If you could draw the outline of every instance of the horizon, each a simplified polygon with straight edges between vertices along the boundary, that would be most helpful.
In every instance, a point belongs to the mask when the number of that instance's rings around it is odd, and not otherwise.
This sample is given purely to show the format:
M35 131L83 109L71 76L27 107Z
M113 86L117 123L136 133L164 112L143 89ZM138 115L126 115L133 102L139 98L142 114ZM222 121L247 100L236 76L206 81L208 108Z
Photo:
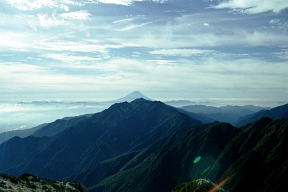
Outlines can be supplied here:
M98 100L107 100L124 96L132 90L139 90L155 99L164 100L181 100L214 101L242 103L286 103L288 94L288 45L288 5L285 1L277 2L265 0L265 3L245 0L240 4L235 0L224 1L220 0L151 0L129 0L121 1L99 0L86 0L82 1L74 0L65 1L53 0L46 1L36 0L31 1L21 0L5 0L0 2L0 15L2 19L0 25L0 30L2 37L0 41L0 88L1 92L0 101L64 100L69 101Z
M56 103L64 103L68 104L69 103L74 104L78 102L80 103L83 102L91 103L95 102L95 104L98 103L112 103L118 100L126 97L130 95L135 93L143 95L143 96L155 101L168 102L191 102L191 105L199 105L214 106L216 107L233 105L238 106L252 105L266 107L274 107L286 104L288 103L288 101L282 100L260 100L232 98L222 99L224 98L210 98L206 99L200 98L168 98L164 99L160 98L155 98L148 96L144 93L140 91L135 90L130 92L125 95L114 97L109 98L105 98L83 99L85 98L79 99L73 99L75 100L67 99L30 99L32 98L25 100L26 99L18 100L12 100L0 101L0 104L10 103L17 104L37 104L37 102L41 103L42 102L47 102L47 104L55 102Z

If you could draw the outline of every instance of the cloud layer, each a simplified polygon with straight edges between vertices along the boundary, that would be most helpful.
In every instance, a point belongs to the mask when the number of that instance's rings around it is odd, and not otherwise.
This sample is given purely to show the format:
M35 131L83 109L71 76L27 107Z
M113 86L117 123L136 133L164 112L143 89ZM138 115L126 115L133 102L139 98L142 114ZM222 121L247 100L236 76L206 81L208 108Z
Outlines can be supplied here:
M200 1L194 1L193 6L189 0L150 1L130 0L125 1L107 0L87 0L83 1L65 0L60 1L52 0L45 1L37 0L32 1L24 0L5 0L0 3L2 9L0 27L1 38L0 43L0 87L1 93L0 100L17 100L37 98L42 99L56 98L75 99L90 99L109 96L115 94L124 95L132 90L142 90L152 97L166 99L172 98L185 99L204 99L219 98L226 99L277 100L286 99L288 76L287 71L288 29L286 9L287 5L286 1ZM243 12L250 14L239 14L239 10ZM237 8L237 12L229 10Z

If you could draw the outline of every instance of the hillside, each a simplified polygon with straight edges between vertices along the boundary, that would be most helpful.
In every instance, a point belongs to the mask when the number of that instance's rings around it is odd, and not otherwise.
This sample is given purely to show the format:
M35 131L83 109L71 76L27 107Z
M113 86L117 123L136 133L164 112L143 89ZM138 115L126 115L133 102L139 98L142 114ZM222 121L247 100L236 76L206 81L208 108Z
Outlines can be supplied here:
M216 160L218 156L223 150L228 143L238 131L238 129L226 123L211 123L213 124L192 127L184 131L181 130L165 139L149 147L130 157L126 157L126 161L122 164L114 174L105 178L92 188L92 191L103 192L101 191L113 192L124 191L128 192L132 191L137 192L144 191L155 192L160 191L167 192L172 190L177 185L183 182L202 177L208 167ZM121 163L123 156L110 161L111 164L115 164L115 161ZM106 163L105 167L109 166L109 162Z
M78 174L87 170L94 170L95 165L99 162L127 152L139 150L169 135L179 129L184 129L193 125L200 124L200 122L192 119L174 108L157 101L149 101L142 99L137 99L130 103L126 102L112 105L111 107L104 111L93 115L84 120L82 120L61 132L51 137L36 137L32 136L25 138L16 137L0 145L0 172L8 173L14 175L18 175L26 172L49 178L60 179Z
M180 131L153 145L135 154L130 154L106 161L99 165L99 170L109 170L111 175L107 175L91 188L92 191L102 192L117 192L124 191L128 192L132 191L137 192L146 191L155 192L159 191L168 192L181 183L201 178L207 178L216 183L226 182L224 188L230 191L245 191L248 187L253 191L278 191L286 185L288 171L287 167L288 131L288 119L278 120L273 120L265 118L254 123L239 129L224 123L214 123L191 128L185 131Z

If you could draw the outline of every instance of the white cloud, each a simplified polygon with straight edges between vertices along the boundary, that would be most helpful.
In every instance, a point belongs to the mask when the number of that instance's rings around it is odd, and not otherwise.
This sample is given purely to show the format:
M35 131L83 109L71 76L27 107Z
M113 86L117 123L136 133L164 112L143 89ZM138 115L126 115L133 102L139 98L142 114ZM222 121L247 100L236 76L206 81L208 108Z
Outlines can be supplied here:
M288 61L288 49L283 49L279 52L273 54L282 59L287 59Z
M136 0L95 0L98 2L108 4L114 4L125 5L129 5L135 1Z
M222 1L217 5L212 7L214 8L218 8L223 9L221 8L237 9L241 10L243 12L251 14L261 13L263 12L272 11L276 13L278 13L283 10L287 8L288 8L288 1L286 0L228 0Z
M153 22L148 22L144 23L138 24L133 24L120 29L117 29L117 31L127 31L142 27L152 23Z
M33 24L39 24L39 26L44 27L42 28L46 28L62 25L66 23L64 22L66 21L57 19L55 15L50 16L47 14L37 14L36 16L38 19L38 23L37 22ZM30 26L34 25L32 24L34 23L30 23Z
M8 3L14 7L20 10L26 11L38 9L46 7L51 8L60 8L66 10L64 11L69 10L69 6L67 5L76 5L81 6L84 4L77 2L79 1L67 0L61 0L63 1L55 0L4 0Z
M66 19L84 20L86 20L92 15L86 10L83 10L79 11L65 13L62 13L60 16Z
M64 54L45 54L41 56L47 58L48 58L56 60L67 63L71 63L76 64L85 62L89 62L98 61L102 59L100 58L91 57L85 56L79 56Z
M40 67L40 66L23 63L11 62L4 62L0 63L1 70L0 72L1 76L7 75L9 73L43 73L47 71L48 70L44 67Z
M22 10L26 11L29 10L38 9L44 7L49 7L51 8L56 7L58 6L55 0L6 0L7 2L16 8Z
M125 18L127 19L122 19L113 21L112 23L115 24L121 23L128 22L135 20L135 18Z
M88 0L85 2L96 2L108 4L116 4L121 5L128 6L134 3L135 2L146 1L144 0ZM168 1L169 0L150 0L150 1L158 3L164 3Z
M207 98L207 94L211 97L223 96L223 91L227 97L237 97L266 98L278 95L283 89L287 88L286 82L288 81L287 68L287 63L283 62L265 62L261 60L253 59L236 59L231 62L231 59L215 59L208 57L200 61L190 60L177 60L176 63L164 60L144 60L117 58L111 60L95 62L93 65L79 65L78 69L90 71L88 75L82 72L69 74L66 70L65 74L60 71L55 72L56 65L52 67L52 71L35 66L27 66L22 69L19 63L14 69L11 64L8 68L1 64L1 69L5 69L0 71L0 82L5 85L9 84L12 90L16 92L20 89L27 90L44 90L54 92L58 90L67 91L73 91L76 87L79 92L84 93L99 90L103 91L114 90L118 90L124 87L127 89L139 89L139 87L150 90L161 91L165 90L176 91L187 91L192 89L194 97ZM64 61L69 56L60 54L58 55L47 55ZM66 69L78 67L74 66L66 65ZM79 57L74 57L75 60L82 59ZM83 58L85 60L91 60L88 58Z
M171 49L191 47L208 47L227 46L231 45L244 46L286 46L288 42L288 35L271 32L267 32L255 31L251 32L245 31L230 31L230 33L216 34L212 32L209 32L185 34L184 35L180 34L179 35L171 29L170 31L162 27L158 27L158 29L152 32L144 34L140 33L130 37L130 41L134 42L136 45L145 47L154 48L161 48L166 49L171 48ZM111 39L120 44L126 42L126 40L120 39Z
M188 57L194 55L195 55L212 54L216 52L212 50L198 49L160 49L149 52L152 54L160 55L173 56L181 56Z
M34 41L34 42L31 46L32 48L37 49L51 51L57 51L62 52L66 51L71 52L89 52L93 53L97 52L106 53L108 48L118 48L122 46L120 45L101 44L95 43L91 43L84 41L62 41L60 40L56 41L52 41L40 40L38 41Z
M208 27L210 26L209 23L203 23L203 26Z

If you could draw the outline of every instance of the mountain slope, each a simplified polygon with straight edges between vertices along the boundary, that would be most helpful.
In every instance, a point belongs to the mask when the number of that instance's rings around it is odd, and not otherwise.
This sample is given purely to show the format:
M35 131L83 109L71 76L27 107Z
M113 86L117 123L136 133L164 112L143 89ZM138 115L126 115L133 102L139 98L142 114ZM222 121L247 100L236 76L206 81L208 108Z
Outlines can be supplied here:
M247 186L249 186L249 191L261 191L265 192L278 191L282 191L285 187L288 181L288 123L288 119L274 120L267 118L262 118L254 123L242 128L240 132L226 148L219 157L215 164L222 165L221 169L217 168L217 173L215 176L216 170L215 165L208 175L219 180L230 177L230 179L226 186L226 187L232 191L238 192L247 190Z
M274 120L268 118L264 118L254 123L239 129L224 123L214 123L186 129L185 131L181 130L157 143L150 146L137 153L119 157L102 163L108 172L112 166L115 173L105 177L90 189L96 192L118 192L122 191L129 192L139 192L144 191L155 192L159 191L168 192L181 183L200 178L207 178L216 183L225 183L224 188L230 191L247 191L247 186L252 191L281 191L288 181L288 119ZM103 167L99 164L99 168Z
M18 136L16 137L21 137L23 138L31 135L38 130L45 126L47 124L43 124L36 127L27 129L20 130L16 130L4 132L0 133L0 144L12 138Z
M130 103L126 102L112 105L110 108L100 113L95 114L52 137L44 137L40 138L30 137L22 139L20 138L15 138L0 145L0 171L16 175L27 172L41 176L58 179L75 175L88 170L93 170L95 165L99 162L116 156L126 152L138 150L143 148L157 141L179 129L185 128L195 124L200 124L200 122L192 119L174 108L166 105L160 102L138 99ZM17 154L17 147L21 148L21 154ZM24 163L21 159L25 159Z
M56 121L49 123L42 124L38 126L29 129L17 130L0 133L0 144L14 137L19 137L24 138L30 136L40 137L49 136L53 136L78 123L81 121L86 119L92 115L93 114L87 114L85 115L78 116L72 117L68 117L56 120Z
M231 138L237 133L238 129L226 123L214 123L207 125L192 127L184 131L182 130L155 144L143 150L131 158L126 161L116 173L102 180L98 184L91 188L94 191L100 192L104 191L111 192L118 192L122 191L129 192L137 192L144 191L155 192L160 191L167 192L172 190L177 185L185 181L189 181L194 178L201 177L203 172L210 165L215 161L217 157L222 151Z
M245 116L239 119L240 120L236 123L241 126L241 125L245 125L248 123L250 123L263 117L268 117L272 119L275 119L288 118L288 104L284 104L286 105L283 105L273 108L269 110L262 110L258 112Z
M87 114L85 115L78 116L72 117L68 117L60 119L59 119L51 123L49 123L39 129L38 129L31 135L34 136L39 137L48 136L52 136L56 135L61 132L70 127L75 125L81 121L85 120L92 116L92 114Z

